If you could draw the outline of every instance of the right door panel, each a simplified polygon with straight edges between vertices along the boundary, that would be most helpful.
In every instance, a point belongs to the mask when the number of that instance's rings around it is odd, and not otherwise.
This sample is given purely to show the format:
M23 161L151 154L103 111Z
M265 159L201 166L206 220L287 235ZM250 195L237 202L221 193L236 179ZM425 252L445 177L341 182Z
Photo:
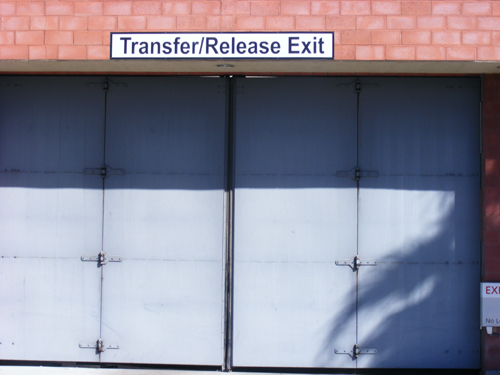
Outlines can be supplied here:
M283 367L354 367L355 363L348 354L334 354L335 349L352 348L355 338L355 277L350 267L336 266L335 260L353 258L356 251L356 184L352 179L336 177L336 171L354 168L356 160L356 94L350 78L277 78L273 79L238 79L236 88L235 141L234 314L234 366Z
M471 78L366 78L361 81L359 137L359 167L363 170L377 170L380 176L375 178L361 178L359 184L359 258L377 261L377 266L360 268L358 272L358 345L362 348L378 348L378 355L359 355L357 366L361 368L479 368L479 343L477 287L480 277L479 245L480 241L479 130L479 80Z

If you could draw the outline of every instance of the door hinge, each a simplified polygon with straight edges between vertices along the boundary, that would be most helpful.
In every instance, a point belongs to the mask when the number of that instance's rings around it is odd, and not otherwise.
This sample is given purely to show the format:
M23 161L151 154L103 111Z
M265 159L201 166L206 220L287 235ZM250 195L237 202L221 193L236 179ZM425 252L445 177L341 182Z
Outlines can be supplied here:
M89 344L85 344L79 343L79 347L83 349L96 349L96 353L101 353L108 349L118 349L121 347L118 345L114 344L110 344L106 342L104 342L100 337L96 342Z
M355 167L350 170L346 171L337 171L336 174L337 177L348 177L356 181L359 181L361 177L379 177L379 172L377 171L372 171L362 170L358 167Z
M360 348L356 343L350 350L342 349L336 349L334 350L335 354L346 354L351 356L354 360L358 358L359 355L364 354L377 354L378 350L375 348Z
M338 266L347 266L352 267L353 271L357 271L358 270L360 266L375 266L377 265L377 261L367 260L362 260L357 256L356 256L351 260L336 260L335 263Z
M89 175L100 175L104 178L111 177L109 176L116 175L125 175L125 172L126 173L124 169L115 169L105 165L103 167L97 168L85 168L83 171L84 174Z
M83 256L81 257L81 261L94 261L98 262L99 266L103 266L109 262L122 262L123 258L116 256L108 256L103 252L102 251L97 255L99 256Z

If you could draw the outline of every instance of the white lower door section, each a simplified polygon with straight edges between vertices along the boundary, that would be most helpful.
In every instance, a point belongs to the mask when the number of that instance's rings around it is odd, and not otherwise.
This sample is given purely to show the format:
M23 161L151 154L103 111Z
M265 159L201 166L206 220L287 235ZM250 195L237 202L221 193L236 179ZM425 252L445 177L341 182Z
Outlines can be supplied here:
M108 96L106 162L110 167L123 170L123 174L113 175L105 179L104 246L106 254L122 258L122 262L110 262L104 266L102 339L120 348L106 350L100 358L105 362L116 362L158 364L221 365L223 350L223 294L224 200L225 100L224 79L204 78L163 78L116 78L116 89L111 88Z

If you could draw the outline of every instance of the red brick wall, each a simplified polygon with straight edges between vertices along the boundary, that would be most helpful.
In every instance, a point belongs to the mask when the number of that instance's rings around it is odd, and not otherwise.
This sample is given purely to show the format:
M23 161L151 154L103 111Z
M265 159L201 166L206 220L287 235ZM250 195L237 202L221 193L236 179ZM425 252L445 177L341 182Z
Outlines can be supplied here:
M482 141L484 164L483 189L483 240L484 244L483 261L483 281L490 282L500 282L500 75L485 75L483 81L482 124ZM484 370L500 370L500 338L484 335L484 350L483 354L484 362Z
M462 1L335 1L295 0L287 1L265 0L233 0L211 1L196 0L120 1L6 1L0 0L1 29L0 34L0 59L68 59L87 60L109 58L109 32L115 31L335 31L336 60L500 60L500 2L476 0Z

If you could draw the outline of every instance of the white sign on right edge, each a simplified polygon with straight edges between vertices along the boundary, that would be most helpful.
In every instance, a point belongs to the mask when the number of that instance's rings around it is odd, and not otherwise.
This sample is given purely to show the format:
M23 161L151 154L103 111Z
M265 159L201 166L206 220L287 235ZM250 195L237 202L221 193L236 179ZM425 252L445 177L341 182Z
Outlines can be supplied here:
M500 283L481 283L481 327L500 327Z

